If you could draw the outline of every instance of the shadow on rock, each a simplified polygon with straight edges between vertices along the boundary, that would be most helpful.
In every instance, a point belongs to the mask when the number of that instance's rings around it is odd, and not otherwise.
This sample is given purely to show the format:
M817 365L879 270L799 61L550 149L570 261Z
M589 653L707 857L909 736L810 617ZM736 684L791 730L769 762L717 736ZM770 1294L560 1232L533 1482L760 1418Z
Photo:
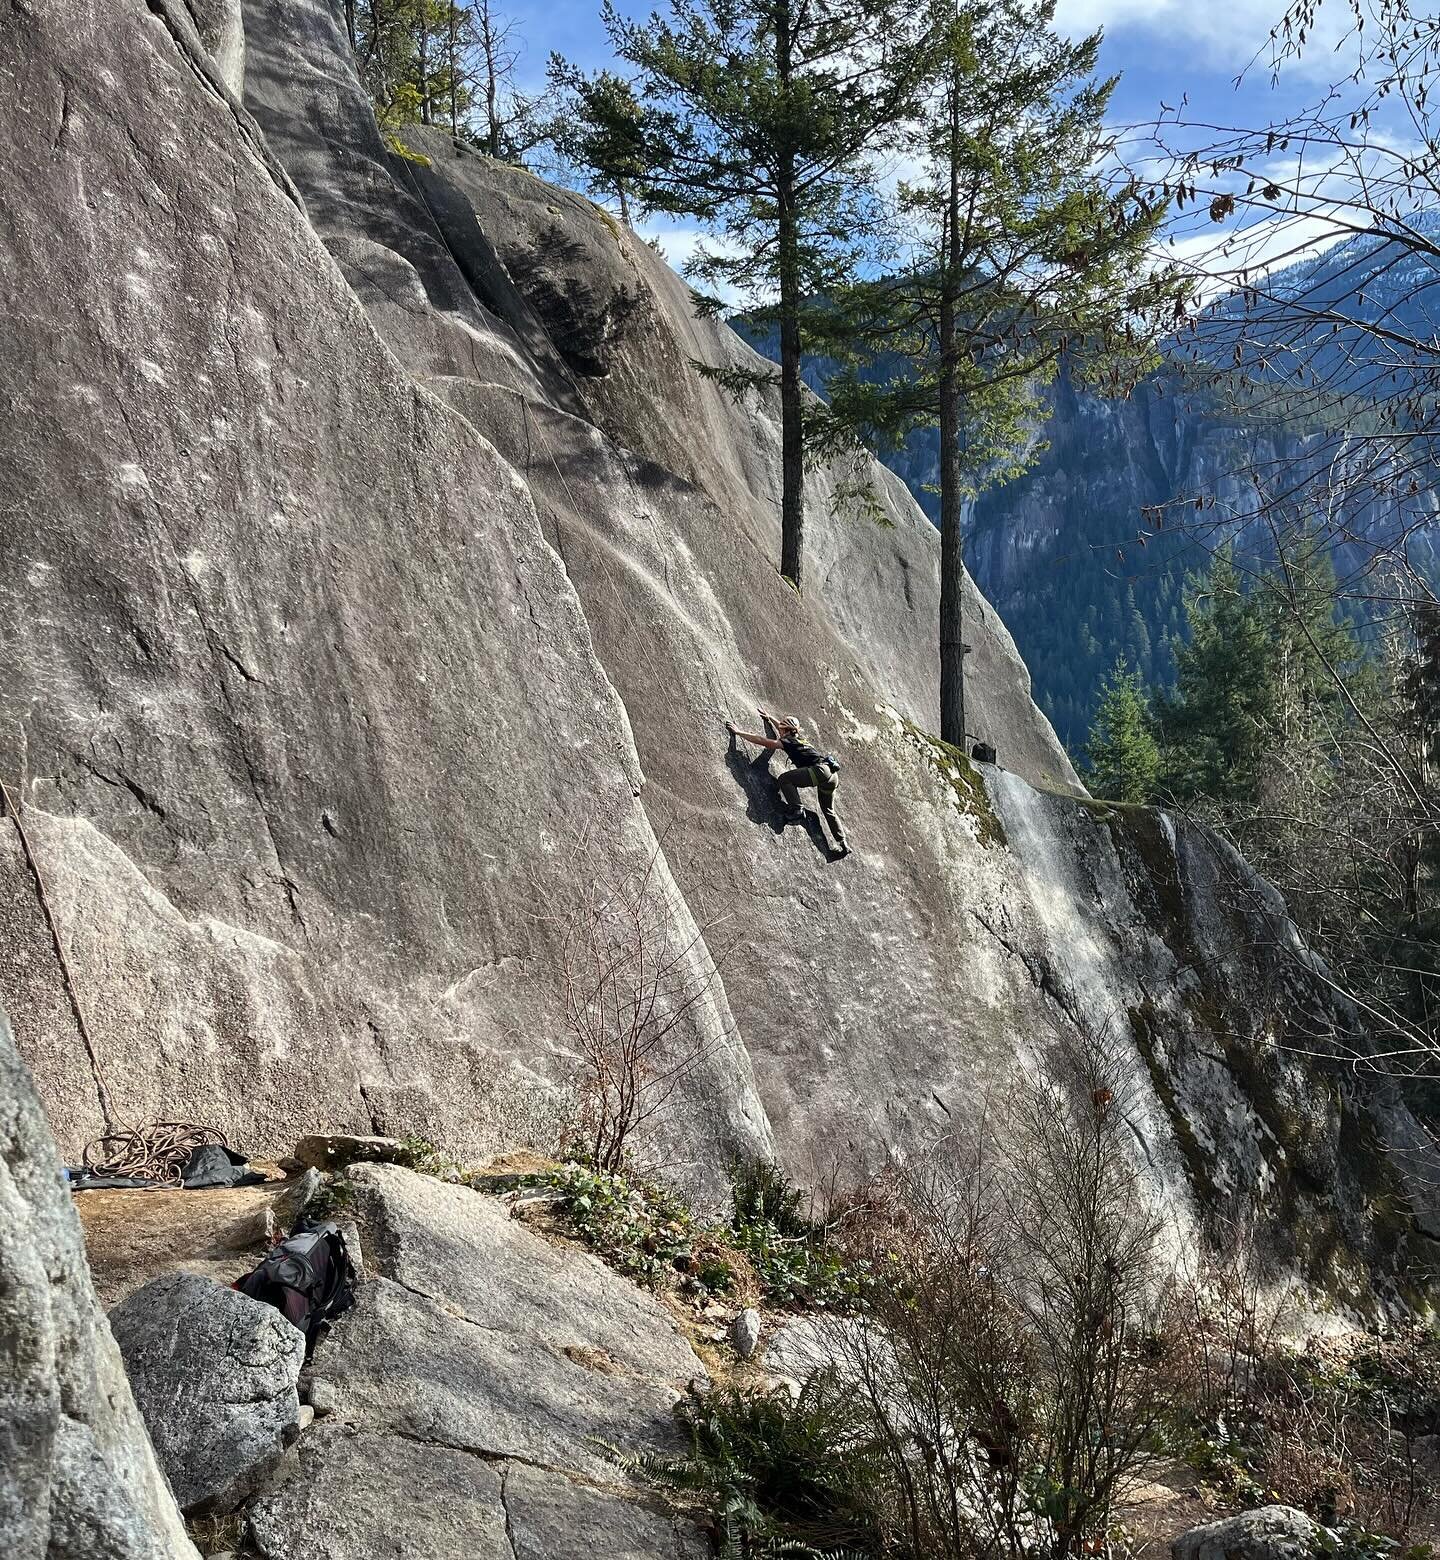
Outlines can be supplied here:
M793 824L787 819L780 799L775 777L770 770L771 753L764 749L752 760L741 750L736 740L732 737L726 756L727 767L746 796L748 820L767 825L778 835ZM827 860L833 859L833 847L818 816L807 807L803 815L803 826L819 853Z

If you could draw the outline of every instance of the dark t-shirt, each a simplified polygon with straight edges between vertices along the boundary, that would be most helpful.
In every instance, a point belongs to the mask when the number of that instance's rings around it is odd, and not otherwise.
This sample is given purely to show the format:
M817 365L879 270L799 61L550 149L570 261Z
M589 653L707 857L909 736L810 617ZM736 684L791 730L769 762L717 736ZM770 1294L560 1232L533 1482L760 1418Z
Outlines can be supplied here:
M811 768L824 762L825 755L812 746L796 738L781 738L781 748L794 767L802 769Z

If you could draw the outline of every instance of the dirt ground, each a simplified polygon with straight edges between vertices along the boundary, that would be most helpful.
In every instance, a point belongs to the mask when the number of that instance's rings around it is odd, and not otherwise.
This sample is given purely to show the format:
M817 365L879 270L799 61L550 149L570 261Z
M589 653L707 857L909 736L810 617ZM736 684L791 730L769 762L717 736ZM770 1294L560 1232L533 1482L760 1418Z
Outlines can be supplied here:
M276 1228L287 1228L286 1199L296 1186L275 1169L268 1183L243 1188L189 1190L171 1189L82 1191L74 1195L97 1293L107 1311L155 1275L171 1271L195 1272L228 1285L251 1268L272 1242Z

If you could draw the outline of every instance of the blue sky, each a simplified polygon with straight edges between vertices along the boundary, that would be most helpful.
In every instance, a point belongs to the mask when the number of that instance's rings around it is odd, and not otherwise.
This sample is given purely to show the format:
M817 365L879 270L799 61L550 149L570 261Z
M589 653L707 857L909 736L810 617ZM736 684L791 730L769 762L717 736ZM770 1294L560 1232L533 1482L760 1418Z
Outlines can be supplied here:
M1187 117L1223 125L1265 126L1314 101L1326 83L1342 72L1332 44L1350 24L1344 0L1323 0L1312 46L1298 63L1289 64L1276 85L1269 67L1268 31L1281 18L1284 0L1059 0L1057 27L1074 36L1099 27L1103 32L1101 70L1121 77L1113 102L1113 120L1120 125L1154 118L1163 103L1176 107L1188 93ZM509 7L525 46L518 72L522 86L538 86L552 49L590 70L611 62L597 0L556 0L548 5L526 0ZM661 222L640 227L645 236L658 236L670 261L679 267L701 235L693 231ZM620 0L622 11L637 16L648 14L656 5Z
M1238 93L1233 80L1265 47L1269 28L1279 17L1284 0L1144 0L1061 0L1056 23L1065 32L1078 35L1098 26L1104 30L1103 68L1122 77L1116 98L1116 116L1127 121L1153 114L1162 100L1173 104L1188 90L1191 104L1221 116L1244 114L1247 122L1305 100L1316 83L1304 70L1292 74L1277 94L1262 60ZM539 79L552 49L591 69L610 59L596 0L556 0L552 5L528 1L506 8L516 17L527 48L520 72L533 83ZM1311 60L1327 74L1334 59L1323 46ZM620 8L629 15L647 15L655 6L626 2ZM1328 7L1340 22L1338 0L1330 0Z

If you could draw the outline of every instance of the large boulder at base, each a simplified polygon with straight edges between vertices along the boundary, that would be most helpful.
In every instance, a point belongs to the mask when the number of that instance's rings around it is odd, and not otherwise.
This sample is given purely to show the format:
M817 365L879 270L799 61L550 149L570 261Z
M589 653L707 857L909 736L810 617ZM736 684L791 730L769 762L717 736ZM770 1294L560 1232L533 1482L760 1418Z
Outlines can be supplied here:
M699 1560L709 1550L692 1525L616 1491L597 1490L522 1463L487 1461L468 1452L329 1424L319 1426L300 1443L291 1476L250 1509L252 1543L265 1560L313 1560L317 1534L324 1533L324 1560L482 1560Z
M514 1458L608 1483L620 1477L606 1446L656 1453L681 1449L671 1412L686 1384L704 1369L662 1303L585 1253L552 1246L485 1194L395 1167L369 1165L353 1171L352 1194L374 1273L315 1361L310 1394L318 1412L373 1431L428 1441L492 1458Z
M223 1514L234 1510L276 1465L299 1423L298 1379L304 1360L305 1336L274 1308L195 1274L171 1273L153 1279L113 1310L110 1319L137 1400L180 1506L189 1513Z
M1289 1506L1273 1505L1242 1513L1187 1532L1172 1542L1173 1560L1310 1560L1319 1552L1318 1542L1323 1535L1321 1527L1305 1513Z
M358 1560L381 1554L392 1560L667 1560L705 1552L696 1534L632 1484L610 1447L628 1454L683 1451L672 1410L685 1385L705 1371L662 1302L579 1250L550 1244L483 1193L391 1166L365 1165L353 1170L348 1198L365 1233L372 1272L353 1311L342 1318L314 1361L309 1390L318 1418L248 1510L256 1547L267 1560Z
M196 1555L156 1462L113 1339L91 1285L78 1221L63 1183L58 1157L28 1073L19 1060L5 1016L0 1012L0 1552L9 1560L193 1560Z

